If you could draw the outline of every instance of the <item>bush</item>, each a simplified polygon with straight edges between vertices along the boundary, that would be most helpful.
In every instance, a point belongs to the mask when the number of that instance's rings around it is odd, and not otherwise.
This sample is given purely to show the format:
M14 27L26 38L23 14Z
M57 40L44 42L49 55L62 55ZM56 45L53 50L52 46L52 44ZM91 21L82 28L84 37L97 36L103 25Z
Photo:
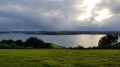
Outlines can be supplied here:
M17 40L14 42L18 45L16 46L24 46L24 42L21 41L23 40Z
M51 44L50 43L46 43L42 40L38 39L35 37L31 37L25 40L27 41L23 42L21 41L23 40L15 40L17 41L9 40L2 40L0 43L0 48L3 49L30 49L37 48L35 49L44 48L52 48Z
M105 46L99 45L101 46L93 47L91 48L93 49L120 49L120 45L103 45Z
M39 48L51 48L51 44L49 43L44 43L44 41L36 38L37 37L32 37L28 39L27 39L25 43L26 47L31 46L38 49Z
M31 46L27 47L24 49L35 49Z
M0 49L10 49L13 48L9 45L5 44L0 44Z
M117 44L119 37L119 35L117 34L109 34L105 36L100 39L98 44L100 45L104 45L103 46L107 44L112 45L113 45Z
M86 49L82 46L80 45L76 47L70 47L67 49Z

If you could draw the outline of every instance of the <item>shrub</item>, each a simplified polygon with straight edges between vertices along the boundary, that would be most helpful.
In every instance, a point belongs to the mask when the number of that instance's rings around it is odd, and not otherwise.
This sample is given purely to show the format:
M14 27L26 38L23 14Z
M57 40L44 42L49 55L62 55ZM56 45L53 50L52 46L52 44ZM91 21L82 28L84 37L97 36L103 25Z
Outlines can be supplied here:
M38 49L39 48L51 48L51 44L49 43L44 43L44 41L36 38L37 37L32 37L28 39L27 39L25 43L26 47L31 46Z
M69 49L86 49L82 46L80 45L76 47L69 47Z
M103 45L105 46L99 45L101 46L93 47L91 48L93 49L120 49L120 45Z
M0 44L0 49L10 49L13 48L9 45L5 44Z
M117 43L119 38L119 35L117 34L109 34L105 36L100 39L98 44L101 45L106 45L107 44L112 45Z
M24 46L23 42L21 41L23 40L16 40L15 42L17 46Z
M34 47L30 46L28 47L24 48L26 49L34 49Z
M25 40L27 41L23 42L21 41L23 40L15 40L17 41L9 40L2 40L0 43L0 48L3 49L30 49L37 48L35 49L44 48L52 48L51 43L46 43L42 40L36 38L38 37L31 37Z

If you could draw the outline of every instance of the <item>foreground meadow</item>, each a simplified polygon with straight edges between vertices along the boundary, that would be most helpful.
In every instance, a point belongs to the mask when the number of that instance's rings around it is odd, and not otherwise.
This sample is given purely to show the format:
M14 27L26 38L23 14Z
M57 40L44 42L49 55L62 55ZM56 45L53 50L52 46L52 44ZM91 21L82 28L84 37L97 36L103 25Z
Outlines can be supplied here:
M92 67L119 67L120 65L120 50L78 50L62 49L0 49L0 67L89 67L87 66Z

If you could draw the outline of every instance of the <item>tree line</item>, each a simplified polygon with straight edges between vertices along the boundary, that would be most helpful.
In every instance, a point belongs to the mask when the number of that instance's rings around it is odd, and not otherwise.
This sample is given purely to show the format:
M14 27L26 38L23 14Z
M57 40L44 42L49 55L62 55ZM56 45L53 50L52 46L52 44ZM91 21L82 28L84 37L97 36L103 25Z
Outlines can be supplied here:
M38 37L31 37L25 40L27 41L23 42L22 40L16 40L16 41L9 39L11 40L4 40L0 41L0 49L47 49L45 48L49 49L53 48L51 43L47 43L42 40L37 38ZM82 46L74 47L70 47L66 49L120 49L120 42L118 41L120 37L120 35L116 34L107 34L106 36L102 37L99 41L98 46L85 48Z
M23 42L22 40L16 40L16 41L9 39L11 40L4 40L0 41L0 49L35 49L33 48L38 49L51 48L52 48L51 44L52 45L51 43L46 43L42 40L37 38L38 37L31 37L25 40L27 41Z

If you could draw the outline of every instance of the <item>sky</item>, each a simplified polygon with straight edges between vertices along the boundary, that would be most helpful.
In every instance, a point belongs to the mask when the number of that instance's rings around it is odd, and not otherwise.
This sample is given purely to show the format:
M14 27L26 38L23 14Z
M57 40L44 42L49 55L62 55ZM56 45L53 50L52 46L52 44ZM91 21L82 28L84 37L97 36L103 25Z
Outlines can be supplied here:
M120 0L0 0L0 31L120 31Z

